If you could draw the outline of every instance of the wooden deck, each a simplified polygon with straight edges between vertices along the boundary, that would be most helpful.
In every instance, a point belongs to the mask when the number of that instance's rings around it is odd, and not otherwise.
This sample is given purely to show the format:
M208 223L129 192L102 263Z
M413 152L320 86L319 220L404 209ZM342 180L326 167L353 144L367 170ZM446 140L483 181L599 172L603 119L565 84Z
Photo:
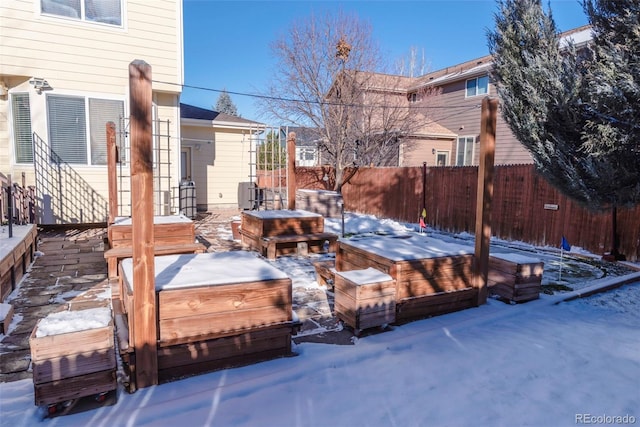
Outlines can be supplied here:
M473 286L473 249L457 245L440 243L431 246L429 240L414 238L408 236L376 237L340 241L336 258L336 271L362 270L371 267L389 275L396 281L395 297L396 309L396 321L399 322L436 315L472 307L477 304L477 290Z
M0 303L4 302L7 297L13 290L26 272L29 264L33 261L35 252L37 247L37 229L36 225L13 225L13 237L8 238L8 227L3 225L3 233L0 237L0 242L2 245L2 257L0 260Z
M292 294L291 279L279 270L248 252L232 251L232 252L160 256L155 258L156 296L158 315L158 378L166 380L183 375L190 375L224 367L234 366L291 354L291 335L294 324L292 317ZM123 310L126 315L133 309L133 264L131 259L125 259L120 265L122 284ZM129 344L135 342L133 316L126 316L127 333Z

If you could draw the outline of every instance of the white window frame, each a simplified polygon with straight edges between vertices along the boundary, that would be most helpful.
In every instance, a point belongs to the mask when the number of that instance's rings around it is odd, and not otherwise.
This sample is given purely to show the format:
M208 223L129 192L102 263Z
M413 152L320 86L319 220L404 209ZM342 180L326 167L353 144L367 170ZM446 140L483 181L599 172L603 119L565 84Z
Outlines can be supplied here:
M483 76L479 76L471 79L467 79L465 83L465 98L475 97L476 96L489 95L489 78L488 74ZM479 80L486 80L486 91L481 93L480 94L478 90L479 86ZM469 93L470 90L469 85L470 82L474 82L473 89L473 93Z
M18 152L19 148L17 139L19 131L16 125L16 113L13 107L14 99L17 96L26 96L29 103L29 116L28 120L29 132L29 137L32 144L33 144L33 127L31 121L31 100L28 92L16 92L10 94L9 108L11 116L10 124L11 128L11 136L13 143L13 158L16 164L33 164L34 159L33 146L31 145L31 152L29 153L32 161L26 162L19 161L19 154Z
M456 166L473 166L475 148L476 136L459 136L456 141ZM460 156L460 146L461 142L464 142L464 148L462 151L462 163L459 162ZM466 150L469 144L471 148L470 153L470 157L468 156L469 150Z
M124 96L110 96L99 94L90 94L52 93L46 95L45 102L45 109L47 116L46 128L47 130L47 139L50 151L52 148L51 121L49 114L49 101L50 97L65 97L69 98L82 99L84 103L85 142L86 146L86 162L82 163L72 163L63 158L63 162L83 167L107 167L106 160L104 164L97 164L92 162L92 146L91 141L92 131L100 131L92 129L91 122L91 117L89 104L89 100L92 99L107 101L121 102L122 104L124 117L127 117L127 104ZM106 135L106 126L101 129Z
M96 20L93 20L87 17L87 2L93 0L77 0L80 7L80 16L74 16L73 14L77 13L74 7L65 5L63 0L40 0L36 2L40 16L52 17L64 19L73 22L79 22L100 25L115 28L124 28L125 16L125 10L126 0L118 0L120 4L120 24ZM71 2L75 0L67 0ZM70 13L65 13L66 10Z
M450 158L451 154L450 150L436 150L435 157L435 165L438 166L449 166L450 164ZM438 164L437 160L440 155L444 155L445 157L445 163L442 165Z

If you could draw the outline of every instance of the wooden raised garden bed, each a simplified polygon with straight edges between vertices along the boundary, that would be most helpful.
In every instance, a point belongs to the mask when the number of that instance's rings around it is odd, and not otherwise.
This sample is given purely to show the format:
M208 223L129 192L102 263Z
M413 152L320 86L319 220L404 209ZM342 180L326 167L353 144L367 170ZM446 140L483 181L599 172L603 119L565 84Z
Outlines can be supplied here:
M325 243L329 242L329 251L336 251L338 235L324 232L324 219L320 214L299 210L267 210L265 211L254 211L242 212L242 220L240 232L242 243L245 247L257 251L269 259L274 259L279 255L297 253L304 256L309 252L317 253L325 251Z
M51 314L38 322L29 339L32 363L36 405L49 405L108 392L117 389L115 348L114 341L114 331L110 308L101 307L86 310L68 311ZM55 333L56 329L61 329L62 333ZM87 329L79 330L80 326ZM67 322L70 326L64 326Z
M395 304L396 283L390 276L370 267L363 270L354 270L335 273L335 300L334 300L336 316L354 329L357 336L364 329L381 326L395 322L396 309Z
M490 255L489 262L488 284L490 293L511 302L525 302L539 298L544 267L543 262L537 259L517 254L499 254L495 253Z
M292 293L291 280L282 272L249 252L233 251L232 252L161 256L155 257L155 275L156 301L158 316L158 355L159 379L165 380L182 375L187 375L291 354L292 312ZM131 259L124 259L120 266L123 285L123 306L127 314L133 309L133 264ZM130 343L134 342L135 327L132 315L128 315L128 338Z
M197 253L206 251L204 245L196 242L195 226L192 220L183 215L173 216L154 216L154 254L161 255L187 253ZM108 228L108 247L103 254L108 263L108 274L111 279L118 276L118 264L122 259L132 257L132 219L128 217L118 217Z
M477 304L477 290L473 286L473 248L407 236L395 236L393 237L375 237L340 241L336 259L336 268L338 272L372 267L391 276L396 282L395 302L396 306L396 321L405 321L470 308Z

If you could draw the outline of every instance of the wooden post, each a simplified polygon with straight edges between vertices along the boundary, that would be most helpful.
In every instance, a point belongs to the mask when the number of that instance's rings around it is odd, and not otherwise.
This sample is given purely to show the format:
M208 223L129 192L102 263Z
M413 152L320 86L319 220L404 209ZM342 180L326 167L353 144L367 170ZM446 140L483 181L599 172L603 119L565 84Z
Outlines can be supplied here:
M478 176L475 236L474 286L478 289L477 306L486 303L488 291L487 286L491 229L491 206L493 194L493 184L496 126L497 118L498 100L487 97L482 101L480 143L480 154Z
M115 124L109 121L106 125L107 153L108 175L108 190L109 204L108 225L113 224L118 214L117 185L117 154Z
M290 132L287 138L287 161L288 165L287 170L288 175L287 178L287 187L288 209L295 210L295 203L296 185L297 187L295 172L295 146L296 136L295 132Z
M153 190L152 115L151 111L152 99L151 67L145 61L135 60L129 65L131 161L132 239L134 304L133 308L136 363L136 384L139 389L158 384L157 337L157 319L155 287L153 211Z

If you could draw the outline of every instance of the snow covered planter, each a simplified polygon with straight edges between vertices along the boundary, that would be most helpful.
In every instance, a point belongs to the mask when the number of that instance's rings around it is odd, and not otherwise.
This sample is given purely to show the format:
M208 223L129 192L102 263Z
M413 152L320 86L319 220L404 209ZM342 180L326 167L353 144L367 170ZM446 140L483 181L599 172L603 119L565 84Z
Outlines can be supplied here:
M372 268L361 270L355 270L335 273L335 306L336 316L352 327L357 335L364 329L385 325L395 322L395 299L396 285L394 280L389 275Z
M155 257L155 285L158 319L158 376L161 382L179 377L201 373L225 367L240 365L290 355L293 320L291 279L284 273L251 253L243 251L160 256ZM129 340L131 346L135 341L133 265L132 259L124 259L120 265L123 291L123 303L128 316Z
M517 254L499 254L495 253L490 255L489 262L488 284L490 293L511 302L525 302L539 298L544 264L538 259L532 258Z
M84 310L67 311L50 314L38 322L29 339L31 352L36 405L47 405L74 400L84 397L108 392L117 388L114 331L110 307L101 307Z
M363 269L371 267L391 276L396 282L395 296L396 312L396 321L402 322L474 307L477 303L478 290L473 287L472 273L473 257L473 248L431 239L426 240L412 236L384 236L344 240L340 240L336 260L336 268L338 272Z

